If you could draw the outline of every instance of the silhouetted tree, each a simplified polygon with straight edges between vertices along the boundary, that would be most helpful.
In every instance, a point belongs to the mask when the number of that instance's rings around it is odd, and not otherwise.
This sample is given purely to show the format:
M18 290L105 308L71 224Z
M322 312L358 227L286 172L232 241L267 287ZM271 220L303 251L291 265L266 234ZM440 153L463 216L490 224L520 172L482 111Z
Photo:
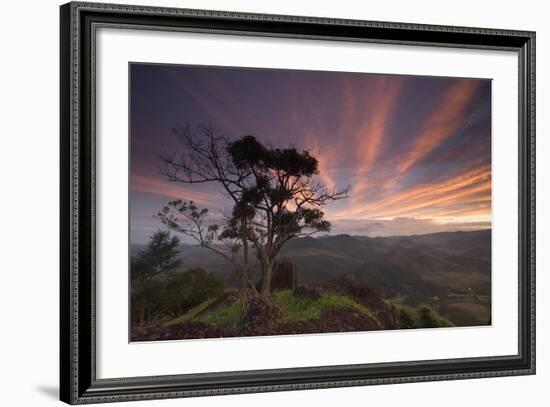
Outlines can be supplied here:
M183 234L191 238L201 246L219 255L231 263L240 275L243 283L255 292L256 290L255 286L251 279L248 263L248 243L244 237L240 234L229 232L227 228L220 233L221 228L220 224L208 221L207 217L209 212L207 208L200 208L192 201L173 200L169 202L157 215L166 226L172 230ZM240 249L244 247L243 256L239 255ZM226 219L224 223L229 225L230 220ZM215 244L218 240L222 245ZM246 245L241 242L245 240Z
M158 301L155 300L159 290L159 283L153 279L162 273L168 272L178 268L181 264L177 248L179 244L179 238L176 236L171 236L169 231L157 231L151 237L145 249L138 252L137 255L131 258L131 270L132 298L134 300L135 309L139 309L139 322L142 324L151 319L151 306Z
M204 218L209 211L201 209L189 212L189 204L181 201L171 202L159 215L167 226L196 238L199 243L206 247L212 247L213 237L238 240L243 252L243 264L247 272L249 241L255 250L262 274L261 295L269 295L271 279L276 258L284 244L292 238L330 230L330 223L325 219L322 207L332 201L347 198L349 187L341 190L330 189L313 177L318 173L318 161L306 150L300 151L293 147L283 149L266 146L250 135L231 141L210 126L199 126L197 132L186 126L173 129L182 148L161 156L163 164L161 171L170 181L190 184L212 182L218 183L233 204L231 211L223 225L211 224L205 228ZM195 223L193 230L181 225L181 221Z

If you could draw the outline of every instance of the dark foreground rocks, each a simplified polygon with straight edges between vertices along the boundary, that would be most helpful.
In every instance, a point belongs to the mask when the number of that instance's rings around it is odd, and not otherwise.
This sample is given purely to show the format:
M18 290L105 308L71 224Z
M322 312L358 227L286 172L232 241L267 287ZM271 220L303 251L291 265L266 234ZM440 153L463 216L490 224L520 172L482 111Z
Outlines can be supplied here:
M214 338L234 336L234 332L215 325L193 320L188 320L181 323L168 326L153 325L149 326L136 326L131 328L131 341L148 341L171 340L186 339L209 338Z

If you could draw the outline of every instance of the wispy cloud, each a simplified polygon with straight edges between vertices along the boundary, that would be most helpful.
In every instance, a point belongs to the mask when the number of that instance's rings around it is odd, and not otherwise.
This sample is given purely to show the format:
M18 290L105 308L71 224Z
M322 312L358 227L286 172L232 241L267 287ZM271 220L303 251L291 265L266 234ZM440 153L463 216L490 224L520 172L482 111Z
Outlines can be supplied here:
M174 147L174 141L168 138L169 129L183 119L197 125L206 120L235 137L251 133L263 142L282 147L293 146L310 150L319 161L319 179L329 188L352 187L350 199L332 203L323 209L337 230L343 223L349 231L353 223L366 234L383 224L385 233L393 234L445 230L450 228L489 227L491 216L491 149L490 82L479 80L390 75L203 67L145 66L137 69L132 94L132 144L135 148L132 157L132 192L150 194L141 210L156 209L168 199L192 200L210 209L223 210L231 206L214 184L190 185L169 182L157 174L158 163L153 153Z
M305 143L310 152L318 161L319 177L324 184L331 189L334 189L338 186L332 177L333 167L337 165L336 158L338 158L334 149L322 148L319 143L318 138L312 130L306 131Z
M356 100L356 104L360 107L355 109L363 118L361 126L355 135L356 154L358 159L358 165L355 172L360 176L366 174L376 163L384 143L386 134L392 118L403 84L403 79L396 77L381 76L374 84L371 90L366 95L361 95L363 100Z
M132 192L140 192L155 195L159 197L171 199L180 199L188 201L192 201L200 205L217 208L220 204L219 196L211 192L203 192L190 189L188 186L180 183L174 183L162 178L138 175L132 175L131 180Z
M433 233L447 231L464 231L486 229L491 228L491 223L487 221L473 222L459 222L439 223L429 219L423 219L404 217L400 217L393 219L368 219L364 220L350 219L343 219L332 222L332 234L342 234L378 236L411 235Z
M409 150L401 159L395 170L395 176L389 181L388 185L394 185L400 178L404 174L416 163L423 159L449 137L466 125L468 121L467 114L468 108L476 91L480 86L478 81L468 80L457 80L440 98L438 102L438 106L432 113L423 126L421 132L415 137Z
M404 81L399 77L380 76L373 84L368 93L355 96L355 112L360 116L360 124L358 129L355 133L354 148L355 158L357 163L353 172L353 193L351 200L355 206L364 199L363 193L369 189L375 180L378 161L384 147L388 146L387 135L403 87Z
M457 204L465 206L462 210L466 211L468 205L476 205L480 202L491 201L491 169L488 165L483 167L475 168L451 177L437 183L416 185L399 192L392 193L388 197L376 200L361 202L345 209L334 215L335 218L353 215L359 217L382 218L419 215L424 217L433 216L441 212L441 208L450 207ZM431 213L425 209L432 209Z

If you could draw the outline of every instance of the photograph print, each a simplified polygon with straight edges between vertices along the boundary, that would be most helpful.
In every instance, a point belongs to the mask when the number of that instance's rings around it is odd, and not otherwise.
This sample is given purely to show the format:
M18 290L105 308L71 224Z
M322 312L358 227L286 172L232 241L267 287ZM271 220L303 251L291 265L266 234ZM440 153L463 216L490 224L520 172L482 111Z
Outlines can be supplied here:
M411 329L428 329L491 325L491 79L231 67L130 63L130 187L129 218L130 342Z

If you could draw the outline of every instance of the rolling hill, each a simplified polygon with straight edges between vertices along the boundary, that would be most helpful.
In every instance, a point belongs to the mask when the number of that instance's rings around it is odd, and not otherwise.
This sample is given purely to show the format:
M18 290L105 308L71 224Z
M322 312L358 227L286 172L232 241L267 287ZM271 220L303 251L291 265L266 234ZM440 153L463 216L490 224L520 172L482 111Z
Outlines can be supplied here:
M455 320L460 320L462 325L475 324L487 324L490 319L491 285L491 229L468 232L448 232L409 236L374 237L343 235L327 235L316 238L312 237L298 238L289 241L282 249L280 257L291 261L296 267L299 283L319 282L347 275L351 275L365 283L382 298L415 306L424 303L435 306L441 314ZM181 245L183 268L200 267L231 283L232 265L207 249L196 246ZM139 246L132 246L132 254L138 250Z

